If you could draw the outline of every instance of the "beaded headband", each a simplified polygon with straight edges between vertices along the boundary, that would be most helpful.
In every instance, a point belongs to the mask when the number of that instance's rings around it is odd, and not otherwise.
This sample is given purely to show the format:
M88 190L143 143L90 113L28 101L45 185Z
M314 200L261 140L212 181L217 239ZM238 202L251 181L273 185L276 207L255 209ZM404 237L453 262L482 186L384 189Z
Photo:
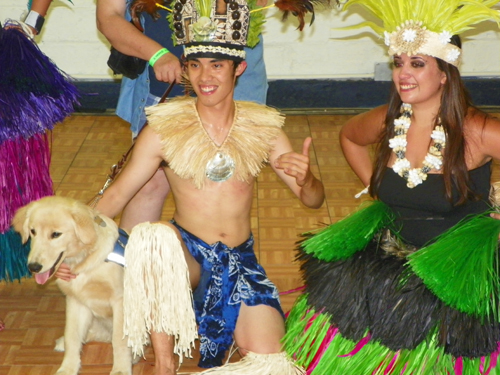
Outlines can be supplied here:
M302 30L305 24L304 18L307 13L312 13L311 24L314 19L314 8L316 4L329 5L330 0L277 0L271 5L267 7L258 7L255 0L173 0L171 9L158 3L163 0L133 0L130 6L132 18L137 27L141 30L138 13L146 12L157 18L157 8L167 9L170 13L168 17L171 28L174 33L173 38L176 45L185 45L185 58L202 57L209 57L241 61L245 59L244 46L253 47L259 42L259 38L265 18L261 11L270 7L276 7L283 12L283 20L291 13L299 19L299 29Z
M500 23L500 11L491 9L499 0L348 0L344 6L344 10L354 4L359 4L366 8L383 22L383 28L371 22L364 22L352 27L355 28L368 26L384 37L385 43L389 48L389 55L400 55L404 53L411 55L422 54L439 58L457 67L461 61L461 49L450 43L452 35L457 35L468 29L472 29L472 25L485 21L491 20Z
M207 57L222 58L239 61L244 60L245 56L244 48L247 43L251 16L249 6L245 0L220 0L212 1L203 8L198 0L176 0L174 4L173 26L176 43L180 45L185 45L184 51L186 58L199 57Z

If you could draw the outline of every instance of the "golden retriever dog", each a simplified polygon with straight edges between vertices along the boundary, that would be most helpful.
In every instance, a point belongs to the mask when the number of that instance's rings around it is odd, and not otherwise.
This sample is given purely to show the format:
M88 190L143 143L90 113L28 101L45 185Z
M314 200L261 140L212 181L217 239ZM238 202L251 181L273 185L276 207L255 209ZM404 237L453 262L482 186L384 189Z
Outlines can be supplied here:
M54 196L49 196L28 204L17 211L13 220L13 228L21 234L23 243L31 237L31 247L28 259L28 267L33 274L37 283L44 284L57 270L64 261L78 277L68 282L57 278L57 284L66 297L66 319L64 337L58 340L56 350L66 351L63 361L56 375L73 375L79 372L81 362L80 355L83 343L91 341L111 342L113 347L113 365L110 375L130 375L132 371L132 353L123 334L123 267L111 262L105 262L111 252L118 237L118 228L114 221L98 213L84 204L73 199Z

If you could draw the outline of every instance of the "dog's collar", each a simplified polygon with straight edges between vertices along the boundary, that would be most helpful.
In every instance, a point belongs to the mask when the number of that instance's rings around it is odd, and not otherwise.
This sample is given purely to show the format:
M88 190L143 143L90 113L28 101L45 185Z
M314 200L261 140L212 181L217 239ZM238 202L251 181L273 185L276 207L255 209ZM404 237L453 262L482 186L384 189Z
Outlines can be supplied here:
M102 227L106 227L107 225L105 221L99 216L98 215L94 217L94 221L100 226Z

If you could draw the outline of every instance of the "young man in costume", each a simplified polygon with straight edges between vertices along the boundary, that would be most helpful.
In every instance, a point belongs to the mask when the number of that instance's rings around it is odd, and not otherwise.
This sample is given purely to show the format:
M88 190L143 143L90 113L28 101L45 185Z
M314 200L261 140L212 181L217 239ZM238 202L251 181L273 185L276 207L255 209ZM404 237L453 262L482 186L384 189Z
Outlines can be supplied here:
M153 17L147 14L138 15L143 32L137 29L131 22L130 7L135 3L147 3L142 0L98 0L96 12L98 29L116 49L123 53L149 61L142 73L135 80L123 76L116 112L119 117L130 123L131 135L134 139L145 124L145 107L157 104L171 82L180 82L182 70L179 60L183 52L183 47L173 45L172 33L167 20L167 11L157 8L159 17ZM159 220L164 202L169 192L169 187L163 173L159 171L129 203L120 218L120 225L125 228L131 228L138 223L150 220ZM252 48L245 48L249 67L245 76L237 84L235 94L236 100L251 100L265 105L267 94L267 78L263 56L263 41L260 35L261 41ZM40 33L45 20L45 16L53 0L32 0L30 11L25 21L35 34ZM169 96L173 97L183 94L181 85L175 85ZM266 0L259 0L261 6L266 5Z
M180 82L181 68L179 60L183 52L183 47L173 43L175 29L167 23L168 13L165 9L173 10L174 2L169 0L162 1L148 0L97 0L97 22L98 28L113 46L121 52L150 61L144 72L135 79L123 78L116 112L118 116L130 123L134 139L145 124L145 108L157 104L167 87L167 83ZM120 226L129 229L140 222L160 220L163 204L170 190L164 175L160 170L128 204L120 218ZM263 54L264 48L262 34L251 37L250 45L244 47L248 67L245 72L237 81L234 94L235 100L252 101L261 104L266 104L268 84ZM288 0L275 2L276 6L287 13L292 12L301 19L300 30L304 25L304 13L313 12L312 3L328 3L328 0L307 0L290 4ZM253 9L265 6L269 0L249 0ZM170 96L181 95L181 87L175 86ZM141 24L142 32L128 21L132 19ZM252 18L263 18L262 12L253 13ZM142 14L137 14L136 9L143 9ZM166 7L158 7L157 3L162 4Z
M182 46L176 46L173 42L172 33L167 18L168 12L163 9L157 9L158 18L145 13L138 16L144 32L140 31L129 22L131 18L130 7L137 3L147 3L142 0L97 0L97 27L117 50L126 54L139 57L149 62L144 72L135 79L123 77L116 112L118 116L130 123L132 134L134 139L145 124L145 107L157 104L170 83L180 82L182 70L179 60L183 52ZM121 216L121 225L125 228L131 228L138 223L150 220L160 220L163 204L169 192L169 186L163 173L159 171L141 190L128 205ZM263 40L253 48L247 48L249 71L238 83L235 94L236 100L249 100L265 104L267 93L267 79L263 56ZM182 87L176 84L169 97L182 95Z
M308 154L312 138L306 138L301 154L294 152L286 135L281 129L285 119L277 110L250 102L235 102L233 98L235 81L246 69L244 45L249 41L255 42L260 31L253 26L254 21L260 24L258 14L254 20L246 1L238 0L196 3L192 0L179 0L174 5L173 25L176 31L177 42L185 47L187 78L197 97L178 98L148 109L148 124L139 135L129 162L116 180L104 194L96 208L105 215L115 217L162 164L175 200L176 208L172 222L139 224L133 228L125 252L126 263L124 287L125 332L135 353L141 354L149 332L155 353L157 375L175 374L174 354L189 355L195 338L200 335L201 368L219 367L234 338L244 358L241 362L208 371L214 373L262 374L285 375L302 373L282 351L280 341L284 334L284 321L277 290L258 263L253 250L250 215L255 179L265 162L269 162L274 171L306 206L316 209L322 205L324 198L324 186L310 171ZM191 288L194 288L194 307L196 319L192 309Z

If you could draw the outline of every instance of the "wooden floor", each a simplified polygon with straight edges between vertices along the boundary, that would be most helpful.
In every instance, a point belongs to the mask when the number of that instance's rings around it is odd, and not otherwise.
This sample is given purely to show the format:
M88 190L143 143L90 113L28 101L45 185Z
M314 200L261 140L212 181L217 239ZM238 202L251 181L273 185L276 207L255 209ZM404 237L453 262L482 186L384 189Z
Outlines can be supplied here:
M294 244L300 233L316 228L323 223L331 223L351 212L361 202L353 197L363 187L344 160L338 142L338 133L341 126L351 115L291 115L287 116L285 130L296 150L301 150L302 141L309 135L314 139L311 155L313 172L324 182L327 200L319 210L305 209L299 202L275 176L269 166L264 169L257 181L252 214L252 226L256 241L256 252L260 261L281 292L290 291L302 285L294 259ZM0 375L43 375L54 374L62 361L62 353L53 352L54 341L63 334L65 305L63 297L52 281L42 287L29 279L13 284L0 283L0 315L6 323L6 329L0 333ZM71 117L54 129L52 139L52 165L51 170L56 195L72 197L87 203L101 187L112 164L117 161L130 145L130 132L127 124L114 116L79 116ZM110 344L90 343L83 348L81 374L107 375L111 369L112 353ZM134 375L152 374L154 357L149 347L144 359L134 366ZM188 373L199 370L196 366L197 358L185 360L178 373ZM285 310L289 310L298 293L282 294L282 303ZM164 209L164 219L172 218L173 200L169 197ZM495 180L499 179L498 168L495 169Z

